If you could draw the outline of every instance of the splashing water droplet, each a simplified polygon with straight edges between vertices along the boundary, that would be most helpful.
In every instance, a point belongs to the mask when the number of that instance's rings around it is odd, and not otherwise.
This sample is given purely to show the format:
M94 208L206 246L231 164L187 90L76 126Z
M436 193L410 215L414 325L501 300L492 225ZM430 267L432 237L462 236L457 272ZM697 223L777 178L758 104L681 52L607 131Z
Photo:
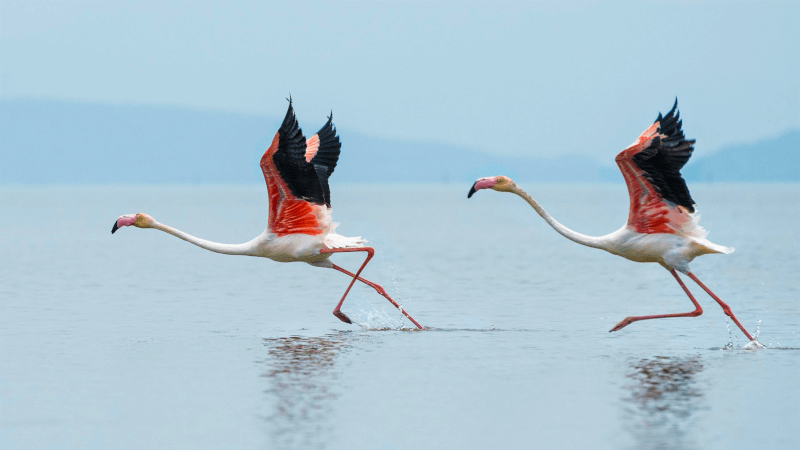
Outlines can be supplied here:
M726 327L728 331L729 336L728 342L725 346L724 348L725 350L729 350L733 349L733 339L731 331L730 325L726 320Z
M744 347L745 350L756 350L765 349L766 347L760 343L755 340L752 341L746 345Z
M374 310L363 311L359 311L351 313L351 318L355 324L359 325L364 331L376 330L403 329L403 325L402 321L399 321L392 315L383 310Z

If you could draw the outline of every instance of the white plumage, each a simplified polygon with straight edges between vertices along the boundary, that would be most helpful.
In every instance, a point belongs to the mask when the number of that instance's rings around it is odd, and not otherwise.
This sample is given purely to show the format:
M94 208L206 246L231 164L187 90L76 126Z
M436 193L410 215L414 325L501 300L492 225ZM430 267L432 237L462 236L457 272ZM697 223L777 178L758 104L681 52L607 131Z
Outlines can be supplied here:
M676 272L681 272L693 280L713 298L751 341L752 337L739 322L728 307L690 271L689 263L698 256L715 253L730 254L734 249L712 243L707 238L707 231L699 225L699 217L685 182L679 171L692 155L694 141L685 139L675 100L672 110L664 118L660 114L654 123L640 135L633 144L618 154L616 160L628 187L630 205L628 221L622 228L605 236L595 237L583 235L567 228L551 217L534 199L507 177L501 176L477 179L467 197L482 189L511 192L521 197L549 224L559 233L572 241L589 247L601 249L635 262L657 263L670 271L695 306L694 312L628 317L616 325L611 331L617 331L635 321L671 317L692 317L702 315L702 309Z

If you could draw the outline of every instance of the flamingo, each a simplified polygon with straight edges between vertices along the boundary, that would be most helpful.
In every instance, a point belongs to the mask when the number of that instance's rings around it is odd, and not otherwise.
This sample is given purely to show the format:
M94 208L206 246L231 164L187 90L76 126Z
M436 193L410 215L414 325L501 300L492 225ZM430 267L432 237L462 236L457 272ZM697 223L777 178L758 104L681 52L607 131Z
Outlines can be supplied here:
M222 254L264 257L280 262L305 262L315 267L332 268L353 278L332 313L344 323L353 323L340 309L345 299L356 280L368 285L390 302L420 330L421 325L390 297L383 287L359 276L374 254L374 248L363 246L367 241L360 237L347 237L334 233L338 223L333 223L331 217L331 201L328 180L337 165L341 144L332 121L332 112L325 125L309 139L305 138L296 118L290 97L288 110L281 126L260 160L260 164L267 186L269 198L268 226L259 236L244 244L223 244L201 239L161 223L144 213L124 215L117 219L112 228L112 235L120 228L131 225L140 228L153 228L167 233L207 250ZM355 275L330 261L332 253L366 252L366 258Z
M636 321L674 317L698 317L704 311L679 276L678 271L689 277L715 300L751 342L755 341L737 319L729 307L690 271L689 264L695 257L713 253L730 254L734 249L715 244L706 239L707 232L698 225L699 217L687 186L679 171L691 157L695 141L684 138L676 98L674 106L665 117L659 114L655 122L640 135L635 142L617 155L615 160L621 171L627 185L630 201L628 220L622 228L606 236L594 237L575 232L555 220L527 193L506 176L485 177L477 180L468 193L468 199L477 191L489 188L497 191L514 193L522 198L554 229L569 240L588 247L600 249L636 262L658 263L670 272L696 307L692 312L626 317L609 331L618 331Z

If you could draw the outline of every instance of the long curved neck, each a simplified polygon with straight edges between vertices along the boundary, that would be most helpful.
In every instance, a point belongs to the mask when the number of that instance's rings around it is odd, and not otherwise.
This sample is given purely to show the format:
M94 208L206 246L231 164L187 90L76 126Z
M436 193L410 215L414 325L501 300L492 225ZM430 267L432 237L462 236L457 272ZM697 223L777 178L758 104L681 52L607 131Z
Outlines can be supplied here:
M547 223L561 235L574 242L593 248L605 249L601 238L584 235L574 231L561 224L548 214L541 205L522 189L515 185L509 190L525 200Z
M200 247L218 253L232 255L252 255L253 241L241 244L226 244L218 243L198 238L189 234L163 224L157 222L150 227L167 233Z

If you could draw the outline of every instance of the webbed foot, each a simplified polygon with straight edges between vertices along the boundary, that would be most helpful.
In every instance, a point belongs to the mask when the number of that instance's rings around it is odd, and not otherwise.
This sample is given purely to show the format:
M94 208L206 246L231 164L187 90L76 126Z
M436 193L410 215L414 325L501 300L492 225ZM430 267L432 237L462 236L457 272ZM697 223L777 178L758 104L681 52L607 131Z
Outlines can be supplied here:
M632 323L633 323L632 317L627 317L621 321L608 332L613 332L618 331L628 325Z
M339 310L336 310L332 312L337 318L343 322L350 324L352 324L352 322L350 318L345 314Z

